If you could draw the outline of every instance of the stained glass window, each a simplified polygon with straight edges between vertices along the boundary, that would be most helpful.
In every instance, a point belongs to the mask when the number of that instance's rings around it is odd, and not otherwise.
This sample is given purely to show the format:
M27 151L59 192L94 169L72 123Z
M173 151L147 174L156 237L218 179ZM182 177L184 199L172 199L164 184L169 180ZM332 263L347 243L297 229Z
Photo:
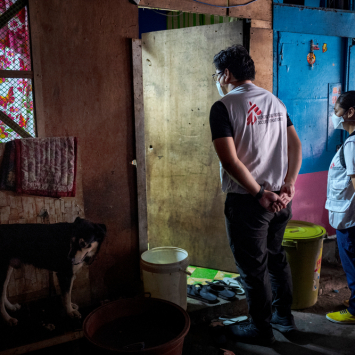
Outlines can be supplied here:
M0 0L0 142L5 142L21 137L18 133L3 122L1 113L3 113L32 136L36 137L33 103L33 74L31 64L28 18L28 11L24 1L20 0L16 1L4 0Z

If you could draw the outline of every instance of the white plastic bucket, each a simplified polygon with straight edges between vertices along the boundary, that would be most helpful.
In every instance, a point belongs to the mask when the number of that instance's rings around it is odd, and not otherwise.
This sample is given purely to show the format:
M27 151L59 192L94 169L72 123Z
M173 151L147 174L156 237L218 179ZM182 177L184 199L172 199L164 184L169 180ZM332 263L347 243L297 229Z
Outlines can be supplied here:
M151 297L166 300L174 303L186 310L187 308L187 274L189 274L186 270L189 263L187 251L176 247L158 247L147 251L142 254L140 263L141 265L144 287L144 291L150 293Z

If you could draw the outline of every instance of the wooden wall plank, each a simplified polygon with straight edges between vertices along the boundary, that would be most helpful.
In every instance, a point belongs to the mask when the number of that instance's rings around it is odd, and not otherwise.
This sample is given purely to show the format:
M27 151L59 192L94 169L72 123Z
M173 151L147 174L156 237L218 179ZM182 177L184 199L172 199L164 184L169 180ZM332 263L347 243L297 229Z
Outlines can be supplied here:
M34 92L35 117L36 125L36 132L38 137L45 137L45 122L46 110L44 106L43 98L42 79L42 65L41 50L42 46L41 35L41 29L38 25L40 22L40 16L39 12L35 10L35 4L33 0L28 7L29 16L31 25L30 24L31 38L30 45L31 47L32 65L34 76L33 80Z
M33 71L27 71L9 70L0 70L0 78L33 78Z
M234 17L247 18L257 20L272 21L272 0L258 0L250 4L243 6L232 8L229 9L229 16ZM230 6L244 4L249 2L251 0L230 0L229 2Z
M259 28L272 29L272 22L270 21L255 20L251 20L251 27L254 28Z
M229 12L227 9L206 5L190 0L142 0L139 5L143 7L164 9L169 10L178 10L186 12L198 13L241 18L247 18L272 22L272 0L258 0L250 4L243 6L229 8ZM212 5L225 6L242 5L247 3L251 0L209 0L202 2L207 2Z
M227 12L227 9L202 4L196 2L192 0L142 0L139 4L139 6L145 7L165 9L168 10L178 10L186 12L190 12L223 16L226 16ZM200 0L214 5L227 6L228 2L227 0Z
M134 100L136 144L137 181L138 205L139 244L140 254L148 249L147 214L146 176L146 166L145 143L144 116L143 87L142 49L141 40L134 39L132 43L133 69L133 78Z
M139 281L138 215L137 209L136 168L129 163L135 158L135 149L134 136L131 38L138 38L138 7L128 1L106 0L86 1L88 0L30 0L29 5L31 24L31 35L35 89L36 116L39 136L77 136L82 150L83 188L85 199L85 217L95 223L104 223L107 228L107 238L103 244L98 257L90 268L91 297L96 301L123 296L116 293L118 286L127 291L131 283Z
M250 54L255 63L256 71L256 77L254 83L258 86L262 87L268 91L272 92L273 88L273 31L269 29L257 28L251 28L250 33Z

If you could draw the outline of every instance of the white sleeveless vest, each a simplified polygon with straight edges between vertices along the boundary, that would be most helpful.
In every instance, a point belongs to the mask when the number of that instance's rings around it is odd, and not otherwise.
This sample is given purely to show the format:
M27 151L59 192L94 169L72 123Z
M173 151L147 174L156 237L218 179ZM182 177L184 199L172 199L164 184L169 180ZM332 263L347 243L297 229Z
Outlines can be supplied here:
M268 91L252 84L243 84L230 92L220 100L226 107L228 112L230 121L233 129L234 141L238 158L247 168L258 183L264 186L266 190L275 191L281 190L288 168L287 133L287 111L285 105L275 96ZM222 190L227 193L231 192L244 194L248 192L240 185L233 181L221 165L221 170Z

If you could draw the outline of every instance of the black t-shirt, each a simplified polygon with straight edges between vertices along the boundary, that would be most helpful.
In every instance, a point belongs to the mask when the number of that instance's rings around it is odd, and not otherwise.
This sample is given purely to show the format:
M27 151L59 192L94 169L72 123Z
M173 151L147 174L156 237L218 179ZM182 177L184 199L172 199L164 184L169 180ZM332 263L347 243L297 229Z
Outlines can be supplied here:
M210 113L210 125L212 136L212 141L218 138L229 137L233 137L233 129L231 123L229 119L229 115L226 107L221 101L217 101L212 105ZM287 127L292 126L293 124L288 114L287 115Z

